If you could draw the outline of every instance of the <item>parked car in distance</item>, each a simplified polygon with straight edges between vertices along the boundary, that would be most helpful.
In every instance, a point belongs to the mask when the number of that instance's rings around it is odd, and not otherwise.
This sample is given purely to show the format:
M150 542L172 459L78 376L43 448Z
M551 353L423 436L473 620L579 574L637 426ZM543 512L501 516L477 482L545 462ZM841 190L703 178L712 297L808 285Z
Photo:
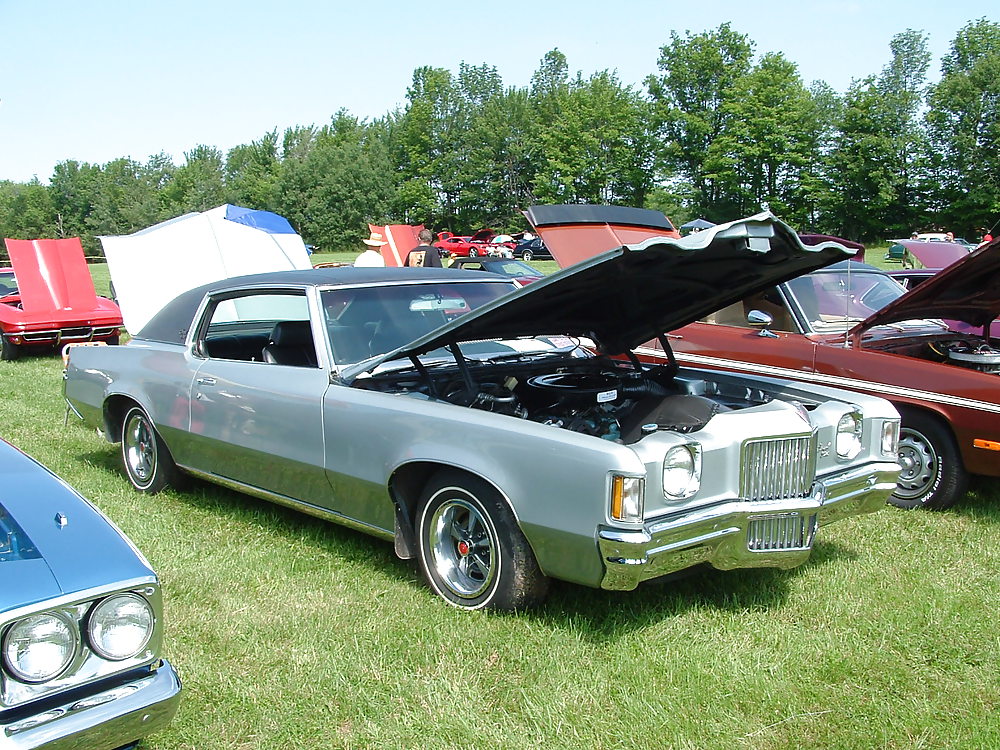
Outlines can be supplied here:
M481 229L472 235L460 236L447 231L438 233L436 241L432 244L440 250L443 257L463 257L496 256L510 257L514 242L494 243L493 239L496 235L492 229Z
M1000 477L1000 342L984 337L983 331L1000 313L1000 255L997 242L969 255L908 293L881 270L861 264L844 262L760 288L676 331L669 344L673 354L663 352L654 340L639 351L655 363L673 357L681 363L743 373L793 378L883 396L894 403L902 416L899 458L903 470L891 502L902 507L948 508L960 499L966 490L969 474ZM607 244L607 231L594 216L591 235L594 251ZM939 318L958 320L979 331L978 335L951 331ZM655 236L655 215L652 211L645 237ZM578 246L585 246L588 238L578 225ZM642 217L637 215L632 230L640 237ZM564 225L561 237L568 244L573 238ZM614 225L614 214L610 214L606 224Z
M545 277L543 273L522 261L509 258L487 257L459 258L454 259L448 267L469 270L485 271L502 275L515 280L522 286Z
M548 249L540 237L534 237L530 239L523 239L519 241L513 250L514 257L519 258L525 262L529 262L533 260L551 260L552 256Z
M97 296L85 259L79 238L36 240L5 240L12 267L0 270L0 360L14 360L27 351L50 351L66 343L84 341L101 341L118 344L122 317L118 306L109 299Z
M186 292L169 304L126 346L71 349L64 380L67 402L82 421L119 443L127 475L136 490L154 494L184 472L393 540L398 556L417 559L432 590L460 608L521 609L541 602L551 577L606 589L632 589L645 580L703 563L722 569L798 565L808 558L820 526L845 517L877 510L896 486L898 414L885 399L786 381L640 363L632 347L722 306L748 287L727 280L754 277L753 287L767 282L777 266L781 278L843 255L841 247L804 250L787 227L769 218L756 218L703 233L695 246L674 239L613 251L521 288L493 274L427 268L310 270L232 278Z
M163 616L158 577L129 540L96 508L49 471L6 442L0 441L0 706L0 746L7 748L81 748L105 750L127 746L164 727L176 713L182 687L175 670L162 656Z

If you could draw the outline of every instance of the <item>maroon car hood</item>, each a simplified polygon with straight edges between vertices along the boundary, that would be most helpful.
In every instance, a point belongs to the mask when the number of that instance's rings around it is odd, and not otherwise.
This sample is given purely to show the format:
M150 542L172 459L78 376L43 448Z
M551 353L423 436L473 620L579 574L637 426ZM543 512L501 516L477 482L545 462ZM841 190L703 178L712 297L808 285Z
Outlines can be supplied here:
M18 284L22 310L27 314L59 314L71 310L82 313L101 309L92 279L86 264L80 238L62 239L24 240L5 239L5 241Z
M926 268L931 269L942 269L964 258L970 254L968 248L960 244L944 242L928 242L909 240L903 240L895 243L902 246Z
M680 234L662 212L628 207L575 204L538 206L527 209L524 214L562 269L610 249L638 243L654 237L680 238Z
M863 332L875 326L922 318L937 318L961 321L980 329L1000 315L1000 239L969 254L887 305L854 328L849 335L858 341ZM945 243L916 243L911 244L945 244Z

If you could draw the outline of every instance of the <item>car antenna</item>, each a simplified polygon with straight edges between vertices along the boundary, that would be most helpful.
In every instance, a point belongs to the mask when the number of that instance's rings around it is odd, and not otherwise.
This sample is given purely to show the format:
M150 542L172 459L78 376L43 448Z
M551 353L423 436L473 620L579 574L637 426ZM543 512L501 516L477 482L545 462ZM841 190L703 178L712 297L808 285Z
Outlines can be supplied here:
M845 349L849 348L849 333L851 329L850 322L850 305L852 290L852 277L851 273L852 267L852 259L847 259L847 281L845 299L845 312L844 316L845 336L843 345Z

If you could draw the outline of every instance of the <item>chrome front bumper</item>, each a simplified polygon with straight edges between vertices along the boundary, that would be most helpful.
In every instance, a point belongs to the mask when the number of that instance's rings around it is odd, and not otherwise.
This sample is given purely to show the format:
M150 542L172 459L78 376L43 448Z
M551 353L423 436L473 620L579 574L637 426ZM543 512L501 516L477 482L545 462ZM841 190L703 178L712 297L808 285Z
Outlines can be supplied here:
M136 741L162 728L173 718L179 704L181 687L180 679L172 666L164 660L156 671L115 687L76 699L63 705L52 706L34 715L6 723L0 723L0 747L21 750L40 748L47 750L74 749L111 750Z
M862 467L818 480L808 498L770 502L750 502L737 499L680 512L648 522L641 530L627 530L605 527L599 529L598 540L605 571L600 587L615 590L633 590L640 582L704 563L723 570L757 567L792 568L802 563L810 556L815 528L840 519L871 512L883 507L895 488L899 467L897 463L887 462Z

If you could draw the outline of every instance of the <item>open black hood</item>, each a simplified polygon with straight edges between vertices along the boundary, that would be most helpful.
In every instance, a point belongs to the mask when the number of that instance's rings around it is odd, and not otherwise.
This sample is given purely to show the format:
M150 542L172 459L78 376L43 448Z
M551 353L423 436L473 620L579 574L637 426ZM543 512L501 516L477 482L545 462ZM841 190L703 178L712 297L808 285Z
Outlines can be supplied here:
M618 354L773 285L847 257L852 252L833 242L806 248L792 229L766 212L752 217L724 224L684 238L656 238L608 250L518 290L457 319L406 346L341 373L348 378L388 360L419 355L454 342L565 334L592 339L603 353Z

